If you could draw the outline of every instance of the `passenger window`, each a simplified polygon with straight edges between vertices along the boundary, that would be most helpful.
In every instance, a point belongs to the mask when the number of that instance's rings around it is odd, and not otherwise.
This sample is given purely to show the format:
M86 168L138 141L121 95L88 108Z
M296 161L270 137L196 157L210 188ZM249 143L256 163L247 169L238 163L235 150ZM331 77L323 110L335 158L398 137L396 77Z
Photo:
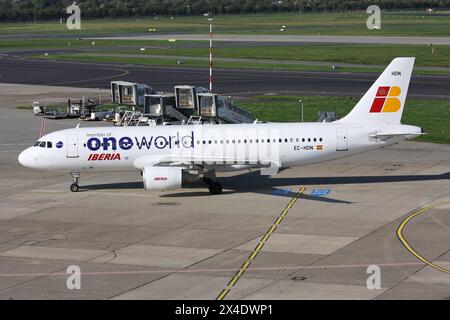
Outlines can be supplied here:
M317 140L316 138L313 139L315 143Z
M279 139L279 143L283 142L282 141L282 139Z
M47 144L47 148L52 148L52 142L48 141Z
M302 138L302 142L305 142L305 138Z
M285 143L289 142L288 141L287 137L286 139L285 137Z
M311 138L308 138L308 142L311 142Z
M299 142L301 140L298 138L296 138L296 142Z
M319 138L319 141L322 142L322 138Z

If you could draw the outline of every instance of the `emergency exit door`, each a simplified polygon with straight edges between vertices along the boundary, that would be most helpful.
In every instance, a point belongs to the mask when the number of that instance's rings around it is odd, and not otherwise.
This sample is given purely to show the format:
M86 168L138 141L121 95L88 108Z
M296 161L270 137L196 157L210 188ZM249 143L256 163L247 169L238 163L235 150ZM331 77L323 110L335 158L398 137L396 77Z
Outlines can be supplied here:
M76 158L79 156L78 151L78 136L75 134L71 134L67 135L67 158Z
M336 151L347 151L348 149L348 139L347 132L346 128L336 128L337 140L337 146Z

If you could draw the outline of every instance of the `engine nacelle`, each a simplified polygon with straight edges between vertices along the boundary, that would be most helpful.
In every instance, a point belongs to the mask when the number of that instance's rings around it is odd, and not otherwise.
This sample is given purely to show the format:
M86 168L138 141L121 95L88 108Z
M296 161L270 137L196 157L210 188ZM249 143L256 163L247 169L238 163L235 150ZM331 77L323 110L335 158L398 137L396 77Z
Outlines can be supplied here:
M183 168L173 167L144 167L142 174L143 174L143 181L145 189L151 191L164 191L176 189L181 187L183 178Z

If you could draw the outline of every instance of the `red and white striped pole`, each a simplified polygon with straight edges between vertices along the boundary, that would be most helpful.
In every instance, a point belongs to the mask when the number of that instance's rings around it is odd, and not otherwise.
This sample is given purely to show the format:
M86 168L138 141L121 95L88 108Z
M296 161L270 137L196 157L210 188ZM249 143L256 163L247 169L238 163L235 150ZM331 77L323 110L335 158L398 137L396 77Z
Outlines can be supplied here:
M213 73L212 69L213 65L212 56L212 23L213 19L211 13L209 15L209 20L208 18L210 28L209 37L210 42L209 45L209 90L211 93L213 89L212 84L212 77Z
M39 138L43 136L45 132L45 128L46 118L44 117L42 117L40 132L40 134Z

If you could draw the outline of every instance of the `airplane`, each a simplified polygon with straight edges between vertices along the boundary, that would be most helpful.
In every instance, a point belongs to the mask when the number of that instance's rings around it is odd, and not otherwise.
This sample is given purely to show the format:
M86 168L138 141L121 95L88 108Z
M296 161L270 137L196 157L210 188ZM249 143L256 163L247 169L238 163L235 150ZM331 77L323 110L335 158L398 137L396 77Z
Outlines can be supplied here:
M412 139L424 133L420 127L401 124L401 118L404 107L415 58L411 57L400 57L393 60L350 112L344 117L336 121L319 123L273 123L181 125L121 127L79 127L57 131L44 135L33 145L20 153L18 160L24 167L62 172L69 172L74 180L69 189L76 193L79 189L80 173L102 171L114 172L140 170L142 175L144 188L150 191L164 191L178 189L190 182L201 180L207 185L211 194L222 194L222 186L216 176L216 172L232 171L255 168L260 170L262 174L274 175L282 168L321 162L343 157L391 145L404 140Z

